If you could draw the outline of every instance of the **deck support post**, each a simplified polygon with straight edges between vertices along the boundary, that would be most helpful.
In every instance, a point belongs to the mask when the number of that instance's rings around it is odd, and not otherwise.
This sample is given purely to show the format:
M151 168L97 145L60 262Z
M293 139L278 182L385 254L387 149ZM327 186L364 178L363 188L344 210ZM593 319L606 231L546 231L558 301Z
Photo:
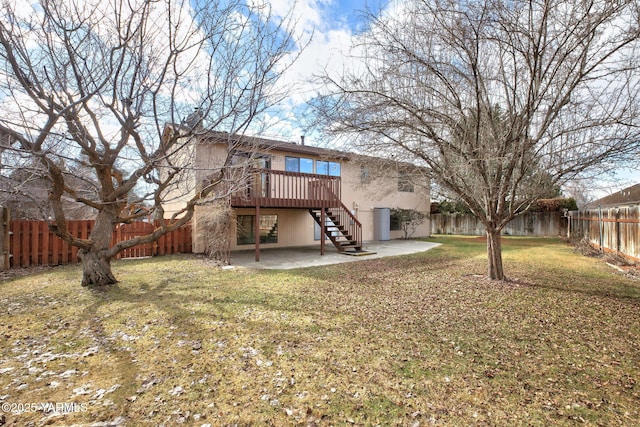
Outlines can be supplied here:
M325 243L326 235L325 237L326 227L326 212L324 207L322 207L321 211L320 240L321 255L325 255Z
M254 237L255 239L255 261L258 262L260 261L260 206L256 203L255 212Z

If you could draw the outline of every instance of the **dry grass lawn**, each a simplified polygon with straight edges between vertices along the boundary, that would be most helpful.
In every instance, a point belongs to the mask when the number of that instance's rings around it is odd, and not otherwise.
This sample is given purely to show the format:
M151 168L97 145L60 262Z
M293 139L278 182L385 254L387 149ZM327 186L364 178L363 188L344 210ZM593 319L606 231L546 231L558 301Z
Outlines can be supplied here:
M509 283L492 283L484 278L486 259L484 242L475 238L437 237L443 246L422 254L313 268L283 271L219 270L194 255L116 262L113 268L121 283L104 291L81 288L79 266L62 267L3 281L0 285L0 420L9 426L84 425L102 421L125 426L221 425L498 426L538 426L559 425L640 426L640 281L618 273L599 259L583 257L560 240L505 238L504 257Z

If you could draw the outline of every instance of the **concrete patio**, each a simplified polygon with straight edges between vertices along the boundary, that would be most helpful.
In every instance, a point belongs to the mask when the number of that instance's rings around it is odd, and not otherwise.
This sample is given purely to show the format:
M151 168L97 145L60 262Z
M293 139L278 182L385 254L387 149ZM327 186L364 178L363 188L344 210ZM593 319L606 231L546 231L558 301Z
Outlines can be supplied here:
M440 245L436 243L412 240L391 240L389 241L379 241L365 242L363 249L372 253L365 255L345 255L340 253L330 244L326 246L325 255L320 255L320 245L303 247L287 248L260 248L260 262L255 262L255 250L235 251L231 253L231 265L235 267L265 269L289 269L360 261L378 258L410 254L424 252Z

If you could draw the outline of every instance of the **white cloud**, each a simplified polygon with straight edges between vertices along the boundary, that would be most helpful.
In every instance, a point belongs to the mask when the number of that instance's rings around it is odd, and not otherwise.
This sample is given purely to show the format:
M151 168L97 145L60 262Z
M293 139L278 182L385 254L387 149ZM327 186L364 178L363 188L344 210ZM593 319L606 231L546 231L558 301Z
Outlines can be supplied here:
M249 3L255 10L259 10L263 15L269 11L272 15L278 18L283 18L290 17L293 23L295 23L294 30L295 34L307 34L312 31L326 27L328 22L327 18L327 11L332 5L334 1L328 0L250 0Z
M283 82L296 82L295 87L288 100L294 104L302 104L310 100L320 88L314 80L315 76L326 72L332 75L342 71L345 65L345 60L351 40L351 33L346 30L333 30L326 32L317 32L294 64L286 71Z
M294 89L287 100L290 107L298 107L308 102L319 92L323 90L314 77L320 74L325 74L336 77L343 75L346 69L352 69L359 66L358 52L359 48L355 46L358 36L355 32L362 27L360 22L355 29L348 26L346 18L338 15L335 11L337 7L336 1L330 0L307 0L303 1L287 0L269 0L268 2L275 14L282 16L293 10L293 16L297 19L296 31L307 38L308 43L302 52L298 51L292 53L291 57L300 55L297 60L286 72L283 79L283 83L290 84L295 81ZM390 1L386 8L380 12L383 16L397 16L405 13L406 6L403 1ZM363 0L360 4L351 4L354 14L366 8L367 1Z

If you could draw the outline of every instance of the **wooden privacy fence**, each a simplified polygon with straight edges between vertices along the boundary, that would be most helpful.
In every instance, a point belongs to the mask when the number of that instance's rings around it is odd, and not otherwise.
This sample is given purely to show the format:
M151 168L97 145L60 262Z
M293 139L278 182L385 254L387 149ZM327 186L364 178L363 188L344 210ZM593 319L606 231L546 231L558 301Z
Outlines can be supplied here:
M511 220L503 230L502 235L525 236L558 236L567 234L567 218L563 216L563 212L528 212ZM431 234L440 234L477 235L486 235L485 227L476 217L471 214L431 214Z
M78 248L69 245L50 231L48 227L49 223L44 221L10 221L9 230L9 267L22 267L46 265L56 265L80 262L77 256ZM136 246L125 250L119 253L115 258L136 258L168 254L192 252L192 243L191 226L187 225L163 236L155 242ZM119 224L113 232L112 244L150 233L158 223L140 222L136 222L129 224ZM94 224L94 220L75 220L66 222L71 234L80 238L87 238Z
M10 229L9 231L10 221L10 215L8 209L0 205L0 270L8 269L10 264L9 243Z
M617 253L636 260L640 260L640 205L633 206L596 208L569 212L570 222L570 235L574 238L579 239L586 238L594 246L604 251Z

